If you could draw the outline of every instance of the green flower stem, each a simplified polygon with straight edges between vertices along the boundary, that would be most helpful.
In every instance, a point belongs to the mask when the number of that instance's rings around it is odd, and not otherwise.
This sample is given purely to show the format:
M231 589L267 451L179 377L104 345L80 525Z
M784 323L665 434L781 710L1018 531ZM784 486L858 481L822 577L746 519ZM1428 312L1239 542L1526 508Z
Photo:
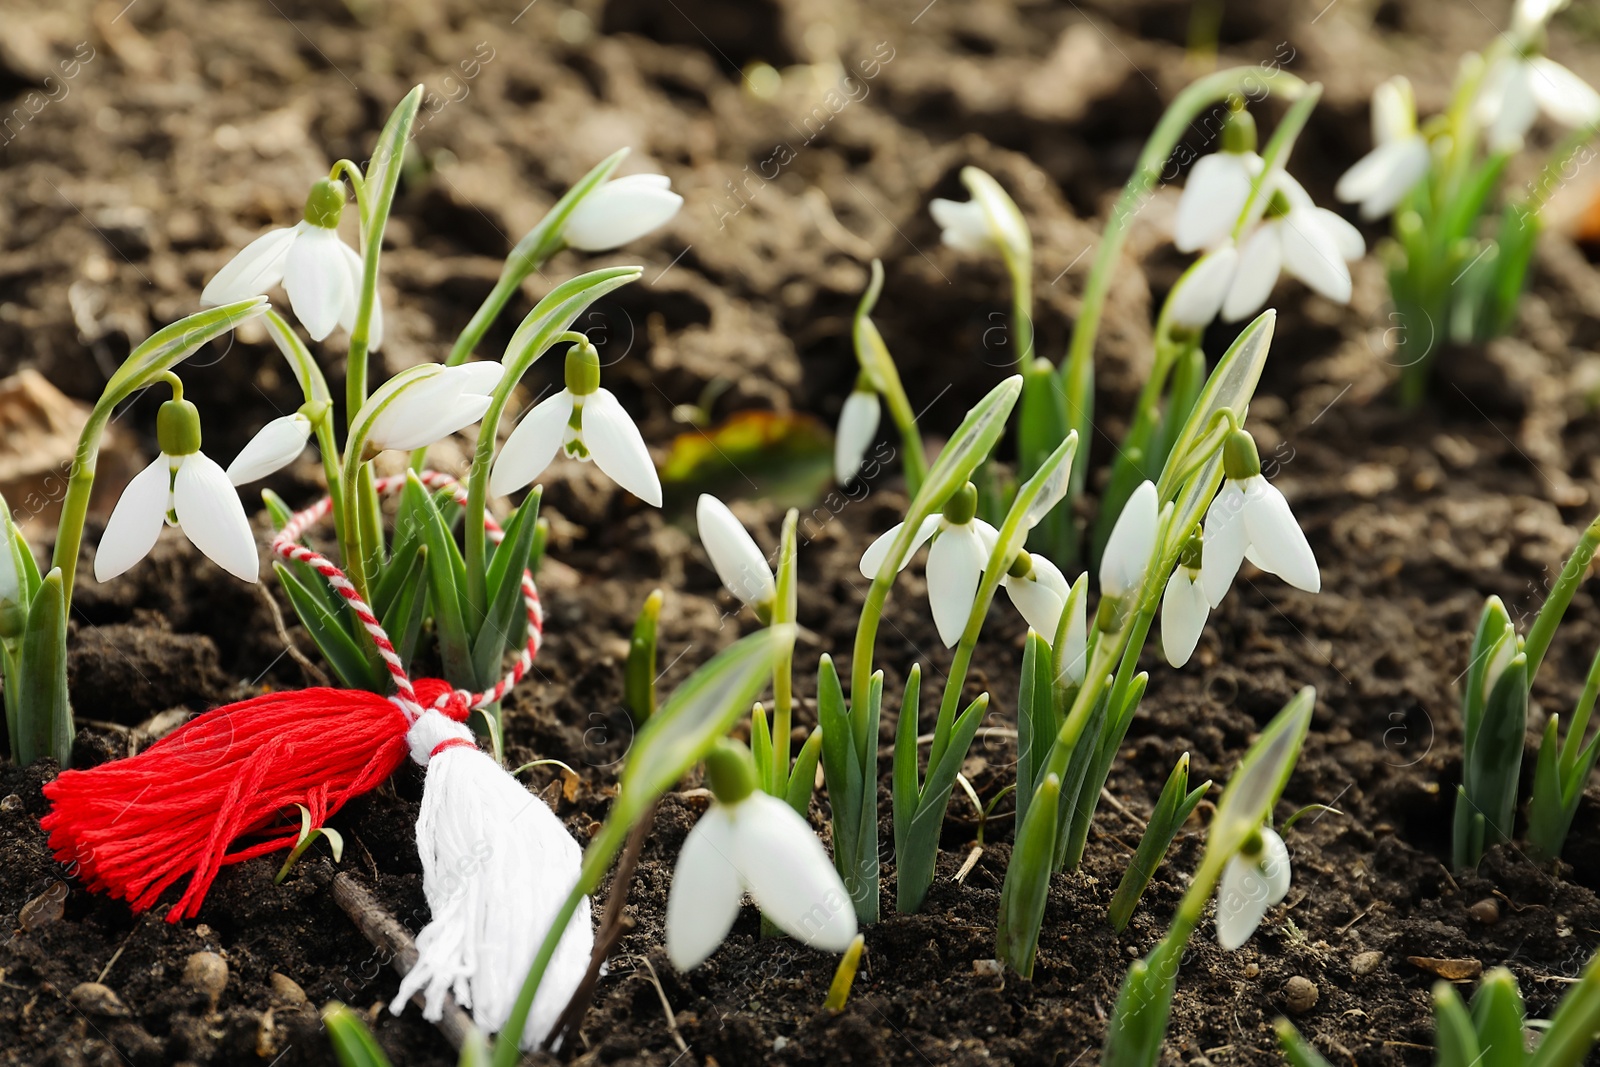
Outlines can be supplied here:
M1529 632L1524 647L1527 658L1528 683L1531 688L1539 667L1566 610L1586 574L1600 544L1600 516L1597 516L1589 525L1572 551Z
M790 640L780 651L774 669L774 711L770 776L765 791L780 798L786 798L790 774L790 734L792 730L794 644ZM797 621L796 539L798 511L792 508L786 513L782 528L776 581L777 587L772 620L774 625L792 624Z
M1030 259L1015 260L1008 256L1006 262L1012 285L1012 321L1017 350L1016 373L1024 373L1032 360L1034 349L1032 267Z
M873 259L869 284L858 304L852 328L853 345L858 362L884 400L902 442L904 469L908 495L915 499L928 472L928 463L914 413L892 356L870 316L881 293L884 277L881 260Z
M1257 66L1231 68L1203 77L1179 93L1162 117L1141 152L1133 172L1108 219L1086 286L1061 373L1071 426L1079 431L1081 440L1089 441L1093 398L1093 356L1103 310L1126 237L1128 227L1160 180L1162 166L1203 109L1230 96L1240 96L1250 86L1268 84ZM1305 82L1281 68L1271 74L1271 81L1282 80L1282 93L1293 100L1309 89ZM1084 447L1074 461L1071 499L1080 496L1085 482L1090 449Z
M1259 217L1262 200L1273 195L1268 178L1280 172L1317 103L1322 91L1320 84L1312 84L1299 94L1281 121L1277 125L1262 154L1263 166L1252 182L1251 193L1233 229L1232 238L1236 245L1241 242L1245 229Z
M69 477L51 565L60 570L66 599L70 605L78 559L81 551L82 536L95 475L101 437L115 403L103 398L91 413L80 436Z
M368 219L368 205L365 179L358 165L349 159L340 159L330 168L329 177L335 180L343 180L351 187L357 203L358 213L364 232Z
M465 560L468 588L468 603L474 619L481 619L487 608L487 545L484 518L486 512L489 477L498 436L498 427L513 388L533 362L542 356L540 351L519 368L507 367L506 376L492 393L490 403L480 424L468 478L468 498L464 523ZM556 335L545 351L559 344L583 344L588 342L584 334L569 330Z

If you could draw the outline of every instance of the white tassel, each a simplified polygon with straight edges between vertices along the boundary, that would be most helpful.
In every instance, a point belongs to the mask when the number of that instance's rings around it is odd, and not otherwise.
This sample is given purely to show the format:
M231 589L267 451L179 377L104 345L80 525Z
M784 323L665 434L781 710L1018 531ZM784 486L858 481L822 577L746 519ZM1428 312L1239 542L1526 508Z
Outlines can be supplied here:
M427 769L416 837L432 919L417 937L418 961L402 981L391 1010L398 1015L415 992L424 992L424 1018L438 1021L447 991L464 1008L470 1009L479 1027L492 1033L503 1028L538 948L579 875L582 850L553 812L475 745L469 728L430 708L412 726L408 736L412 758ZM594 947L588 898L582 900L546 969L521 1039L521 1047L528 1050L544 1040L584 976Z

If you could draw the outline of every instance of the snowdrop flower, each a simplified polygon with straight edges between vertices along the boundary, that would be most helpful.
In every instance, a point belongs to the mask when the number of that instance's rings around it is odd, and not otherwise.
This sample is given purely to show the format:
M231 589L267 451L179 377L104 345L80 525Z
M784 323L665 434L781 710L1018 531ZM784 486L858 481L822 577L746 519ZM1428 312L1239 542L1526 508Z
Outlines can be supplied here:
M930 605L939 635L947 647L953 647L958 641L974 605L983 569L999 535L991 524L976 517L977 493L970 481L947 501L941 514L930 516L921 523L904 558L899 562L902 570L920 547L931 539L933 543L925 567ZM905 524L897 524L874 541L862 556L859 567L864 577L875 579L888 560L889 551Z
M208 282L201 295L201 304L211 307L263 294L282 282L294 312L314 340L324 340L337 325L349 330L354 327L363 281L363 259L338 237L337 230L345 199L344 183L324 178L314 184L305 204L303 220L295 226L271 230L246 246ZM369 327L369 350L376 351L381 345L383 329L381 307L375 296Z
M1161 633L1163 652L1170 665L1176 668L1184 666L1191 657L1206 622L1210 607L1201 584L1202 539L1198 527L1181 550L1179 561L1165 588L1161 610Z
M1427 140L1417 128L1414 96L1410 81L1403 76L1396 76L1379 84L1374 91L1371 112L1374 148L1344 174L1336 185L1335 194L1340 201L1360 204L1361 217L1369 220L1387 216L1427 173L1430 165L1430 154Z
M636 174L609 180L587 195L570 214L561 234L568 246L582 251L595 252L609 251L644 236L669 221L681 207L684 198L670 190L670 178L659 174Z
M158 410L157 435L160 452L156 459L130 481L112 511L95 556L95 577L105 583L130 568L152 550L164 524L178 527L198 549L222 568L245 582L257 582L259 565L255 541L242 503L223 468L200 451L201 435L198 411L193 404L181 398L181 386L172 378L174 396Z
M565 367L565 388L534 407L507 439L490 473L489 490L496 495L507 494L532 482L552 461L558 452L581 461L592 461L619 486L652 506L661 507L662 491L656 469L638 428L612 392L599 386L600 372L598 353L587 341L568 348Z
M1174 228L1174 245L1180 252L1192 252L1213 247L1228 239L1248 201L1254 180L1261 172L1264 160L1255 152L1256 134L1254 121L1247 110L1232 111L1223 128L1221 150L1198 160L1190 172L1179 201Z
M760 615L768 618L776 596L775 578L766 558L751 536L723 502L708 494L701 494L697 504L697 523L700 537L715 571L726 588Z
M1554 14L1568 6L1569 0L1518 0L1513 10L1513 34L1526 37L1543 28Z
M881 408L878 395L863 374L842 407L835 439L835 476L839 485L844 486L854 480L861 469L867 450L875 440L881 417Z
M431 372L419 374L410 380L391 398L384 397L381 389L367 404L381 404L368 430L366 447L373 452L389 449L408 451L428 446L479 421L489 407L492 392L504 375L503 365L495 361L477 361L451 367L435 364L428 366Z
M1219 944L1226 950L1233 950L1243 945L1259 926L1267 910L1284 899L1291 884L1290 856L1282 839L1272 828L1264 826L1249 837L1238 853L1231 858L1225 868L1218 887L1216 925Z
M298 412L275 419L265 425L237 455L225 472L233 486L241 486L265 477L289 465L302 453L312 430L311 420L304 413Z
M1168 300L1167 315L1172 326L1195 332L1203 330L1216 317L1229 290L1238 266L1239 254L1232 242L1228 241L1209 252L1189 268L1180 278Z
M930 201L929 212L941 230L941 242L960 252L977 255L999 254L1009 262L1018 264L1031 262L1032 244L1026 223L1015 203L992 176L977 167L962 168L961 179L973 197L967 201L955 201L936 197Z
M1201 580L1207 601L1213 607L1220 605L1245 558L1295 587L1313 593L1320 591L1320 573L1314 555L1283 494L1262 475L1258 452L1252 437L1244 429L1233 430L1224 445L1224 485L1208 509L1204 522Z
M1361 258L1366 246L1358 230L1336 213L1316 206L1304 188L1288 174L1278 174L1264 217L1240 248L1238 268L1222 308L1222 317L1231 323L1254 315L1264 305L1281 271L1285 271L1322 295L1338 303L1348 303L1353 288L1347 262Z
M1159 516L1157 493L1153 482L1146 480L1137 487L1124 505L1109 537L1101 558L1100 579L1102 598L1111 601L1120 600L1137 589L1154 550Z
M1485 74L1475 106L1478 121L1485 126L1490 147L1497 152L1516 151L1539 111L1561 125L1577 129L1600 121L1600 94L1572 71L1530 48L1496 58Z
M684 840L675 869L667 903L666 942L669 958L681 972L703 963L723 941L737 917L744 892L748 891L767 918L795 939L828 951L843 952L855 936L857 927L854 910L841 879L809 824L784 801L755 788L755 771L744 747L725 741L706 758L707 778L715 800Z

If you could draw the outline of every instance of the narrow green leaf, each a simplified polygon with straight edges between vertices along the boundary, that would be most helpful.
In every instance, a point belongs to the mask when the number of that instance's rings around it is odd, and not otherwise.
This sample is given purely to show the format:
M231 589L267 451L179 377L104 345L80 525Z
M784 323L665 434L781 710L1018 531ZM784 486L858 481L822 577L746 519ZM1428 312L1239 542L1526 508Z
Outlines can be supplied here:
M654 714L657 702L656 687L657 677L659 616L663 600L663 592L659 588L648 595L635 622L631 637L624 677L624 703L636 725L644 723Z
M748 710L766 684L783 643L793 639L788 627L771 627L738 640L705 664L684 681L653 717L640 728L621 775L622 790L609 818L630 827L644 811L705 755Z
M1522 1067L1527 1058L1524 1048L1524 1006L1514 978L1506 968L1500 967L1492 970L1485 976L1473 998L1471 1013L1481 1052L1480 1067Z
M396 191L406 152L424 89L419 84L408 92L391 113L381 131L365 174L368 217L365 221L366 229L363 235L363 251L380 244Z
M904 847L897 841L897 909L905 914L919 910L931 885L936 865L939 840L951 793L958 773L987 709L989 699L986 693L979 696L954 723L949 743L938 761L930 765L913 818L906 831Z
M1108 910L1108 917L1117 933L1125 930L1137 904L1190 811L1188 785L1189 755L1186 751L1182 756L1167 780L1149 819L1135 854L1131 857Z
M1280 1018L1274 1023L1284 1057L1292 1067L1332 1067L1329 1063L1298 1031L1288 1020Z
M1448 982L1440 981L1433 988L1435 1027L1435 1067L1472 1067L1479 1062L1481 1054L1476 1031L1471 1018L1458 993Z
M913 664L909 674L896 726L892 779L892 801L896 857L904 854L911 825L919 806L922 794L917 741L920 711L920 664Z
M1159 942L1144 959L1135 962L1127 972L1116 1003L1101 1061L1102 1067L1155 1067L1170 1015L1172 1000L1184 946L1173 942L1170 938Z
M1016 777L1016 824L1021 826L1059 726L1056 721L1050 647L1044 638L1030 628L1025 641L1017 708L1018 754Z
M855 796L848 788L848 768L855 764L851 725L841 683L831 657L825 654L820 659L818 670L818 721L822 731L821 758L836 834L844 827L853 828L856 821Z
M1600 954L1590 958L1577 984L1571 986L1563 997L1544 1037L1532 1059L1531 1067L1577 1067L1586 1060L1600 1030Z
M1316 690L1308 686L1301 689L1277 714L1251 746L1232 777L1219 803L1208 834L1207 852L1214 850L1220 855L1231 856L1251 833L1265 820L1282 792L1297 761L1315 706Z
M750 749L753 762L757 770L758 781L769 780L773 755L772 740L766 712L764 706L758 702L753 707L751 718L751 740Z
M786 801L796 812L804 817L808 814L811 797L815 787L816 771L821 753L823 733L820 726L814 728L797 755L787 786Z
M408 471L404 494L413 497L413 505L422 522L424 540L428 547L427 562L428 582L438 644L446 678L476 685L464 613L464 586L457 583L465 562L460 562L460 551L428 493L414 472Z
M75 729L67 688L67 655L66 638L68 610L61 571L54 567L43 579L31 604L20 650L16 749L12 752L17 763L25 765L45 757L54 757L63 769L69 766Z
M411 552L411 564L402 570L399 557L391 561L388 569L404 575L380 620L402 661L408 668L413 658L426 614L427 596L427 546L418 544Z
M370 659L345 629L339 617L331 614L320 597L305 586L283 563L274 561L274 569L300 621L324 658L345 686L381 693L388 691L389 680L386 674L381 678L376 676Z
M389 1060L359 1015L342 1004L334 1001L323 1010L323 1022L336 1055L342 1067L392 1067Z
M487 575L488 607L485 617L478 623L473 645L473 663L480 685L490 685L498 678L506 651L513 648L512 635L516 618L525 613L521 583L536 532L541 490L535 489L525 499L506 528L506 537L496 548L490 561Z
M996 956L1024 978L1031 977L1053 864L1060 802L1060 780L1052 773L1042 781L1018 833L1002 889L996 939Z

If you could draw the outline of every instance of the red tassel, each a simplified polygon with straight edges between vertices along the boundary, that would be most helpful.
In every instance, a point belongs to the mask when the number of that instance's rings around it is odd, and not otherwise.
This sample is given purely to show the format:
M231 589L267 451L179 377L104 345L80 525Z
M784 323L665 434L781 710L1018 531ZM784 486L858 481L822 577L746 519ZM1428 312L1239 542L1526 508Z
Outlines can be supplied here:
M87 770L68 770L43 788L53 807L42 823L55 856L91 888L128 901L135 911L149 910L166 890L188 875L188 888L165 916L170 923L195 914L221 867L292 846L301 830L293 806L306 806L314 826L321 826L350 799L374 788L399 768L407 753L408 718L394 701L369 692L320 687L264 696L208 711L134 757ZM430 678L416 683L417 696L430 705L451 687ZM462 701L452 701L447 713L464 720L467 709Z

